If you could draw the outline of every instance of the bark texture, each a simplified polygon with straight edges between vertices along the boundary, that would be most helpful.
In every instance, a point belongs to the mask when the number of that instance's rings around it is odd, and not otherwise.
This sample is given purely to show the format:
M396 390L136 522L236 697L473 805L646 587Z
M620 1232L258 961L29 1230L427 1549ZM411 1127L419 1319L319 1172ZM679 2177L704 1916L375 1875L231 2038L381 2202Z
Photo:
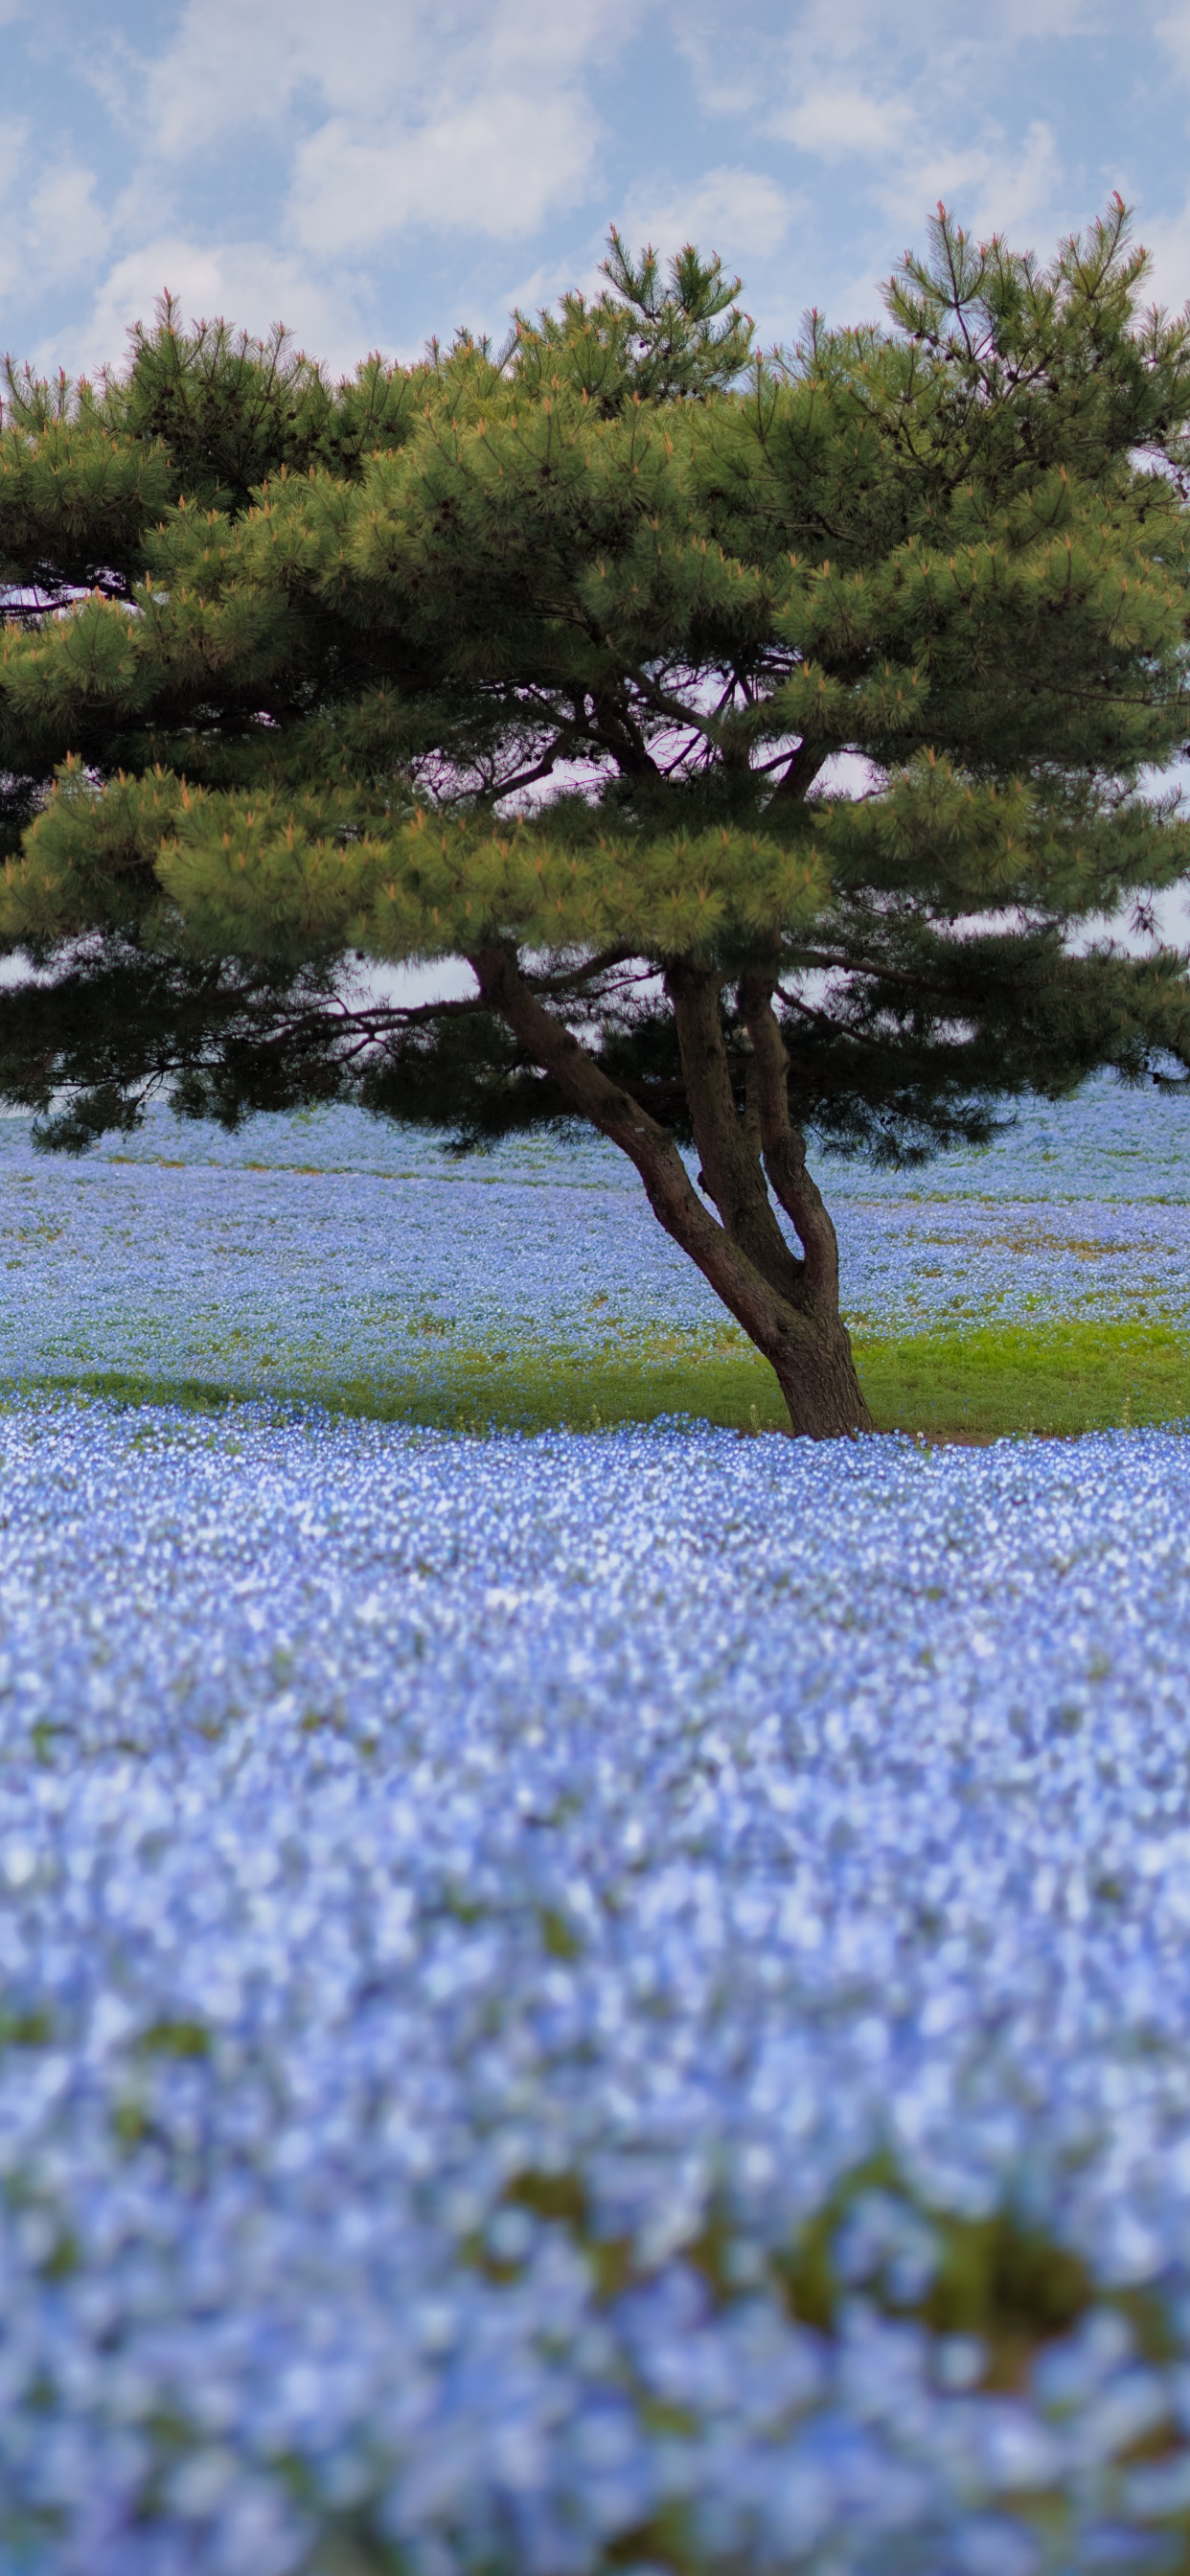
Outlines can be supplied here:
M668 980L704 1185L720 1214L717 1221L694 1186L673 1137L619 1084L528 986L512 948L494 946L473 952L470 961L484 999L500 1016L533 1061L550 1074L572 1105L626 1154L639 1172L654 1213L775 1370L794 1433L824 1439L872 1429L871 1418L858 1383L849 1338L839 1313L837 1248L831 1219L806 1169L804 1144L789 1122L784 1050L769 987L749 985L745 1006L753 1056L752 1115L742 1122L735 1104L719 1009L721 979L715 971L682 961L671 968ZM775 1216L770 1186L797 1232L802 1255L792 1252Z

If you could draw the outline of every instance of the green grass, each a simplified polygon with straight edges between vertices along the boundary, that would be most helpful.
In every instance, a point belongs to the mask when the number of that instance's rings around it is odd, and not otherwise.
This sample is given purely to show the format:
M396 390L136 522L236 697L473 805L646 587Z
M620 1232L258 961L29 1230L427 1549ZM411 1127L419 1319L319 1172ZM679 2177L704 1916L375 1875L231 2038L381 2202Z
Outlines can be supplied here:
M512 1354L453 1348L425 1358L399 1357L390 1376L355 1378L279 1370L268 1388L253 1374L210 1378L86 1370L41 1377L38 1385L107 1396L135 1405L170 1403L206 1412L246 1399L284 1404L314 1401L347 1416L394 1420L452 1431L535 1430L562 1425L578 1431L684 1413L743 1431L781 1431L786 1419L772 1373L731 1328L711 1338L660 1333L590 1355L528 1344ZM1083 1321L1029 1330L988 1325L960 1333L856 1339L860 1373L878 1428L945 1438L986 1439L1003 1435L1060 1434L1190 1417L1190 1337L1168 1325Z
M1190 1417L1190 1334L1168 1325L1082 1320L1030 1330L993 1326L956 1334L857 1342L861 1377L877 1425L942 1437L986 1438L1014 1434L1070 1435L1094 1429L1158 1423Z

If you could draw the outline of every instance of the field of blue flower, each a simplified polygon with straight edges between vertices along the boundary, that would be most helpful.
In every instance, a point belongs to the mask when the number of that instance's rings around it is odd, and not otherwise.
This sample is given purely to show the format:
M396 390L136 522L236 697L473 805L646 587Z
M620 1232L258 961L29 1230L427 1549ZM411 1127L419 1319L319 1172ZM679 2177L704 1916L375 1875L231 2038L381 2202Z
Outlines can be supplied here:
M387 1131L335 1117L262 1123L235 1143L158 1120L140 1140L81 1166L37 1161L17 1121L0 1130L6 1271L0 1459L0 2567L21 2576L712 2576L1055 2576L1188 2565L1190 2459L1190 1445L1179 1429L931 1452L905 1439L818 1448L676 1422L606 1433L470 1438L263 1400L205 1414L37 1390L54 1372L152 1368L309 1398L344 1362L381 1380L396 1336L438 1342L712 1327L709 1305L603 1156L525 1147L461 1168ZM833 1175L855 1312L880 1317L1144 1311L1185 1318L1190 1137L1177 1099L1104 1093L906 1182Z
M449 1368L456 1344L504 1358L529 1342L592 1353L657 1336L690 1342L734 1332L709 1289L657 1226L624 1159L598 1139L517 1144L455 1163L424 1138L342 1110L257 1120L235 1138L155 1112L140 1135L80 1161L36 1155L24 1120L0 1119L0 1378L113 1369L202 1379L237 1391L319 1393L348 1376L382 1385L412 1350L424 1379ZM1184 1321L1190 1313L1190 1097L1104 1085L1083 1102L1027 1112L989 1148L888 1177L820 1154L815 1163L839 1225L849 1319L884 1331L1099 1315Z

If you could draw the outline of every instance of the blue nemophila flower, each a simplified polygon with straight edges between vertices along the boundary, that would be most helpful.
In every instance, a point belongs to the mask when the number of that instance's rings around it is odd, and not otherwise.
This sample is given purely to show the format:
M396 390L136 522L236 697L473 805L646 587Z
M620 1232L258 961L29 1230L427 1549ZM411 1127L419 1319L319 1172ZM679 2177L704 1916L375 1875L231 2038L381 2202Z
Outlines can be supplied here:
M253 2576L366 2568L433 2576L581 2576L612 2565L903 2576L1173 2564L1190 2495L1190 1768L1190 1443L1171 1432L929 1455L907 1442L814 1447L671 1426L615 1435L474 1441L241 1409L216 1420L43 1399L0 1416L0 2560L38 2576Z

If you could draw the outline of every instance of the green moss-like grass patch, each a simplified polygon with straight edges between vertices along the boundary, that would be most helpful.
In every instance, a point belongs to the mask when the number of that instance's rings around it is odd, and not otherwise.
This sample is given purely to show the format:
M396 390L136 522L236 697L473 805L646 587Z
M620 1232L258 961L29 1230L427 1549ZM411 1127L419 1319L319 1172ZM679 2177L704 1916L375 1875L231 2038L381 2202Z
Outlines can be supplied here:
M1082 1320L1048 1327L988 1326L961 1333L857 1342L861 1378L878 1427L947 1438L985 1438L1033 1433L1051 1436L1177 1420L1190 1416L1190 1336L1172 1326Z
M137 1404L176 1404L206 1412L243 1400L320 1405L347 1416L400 1421L446 1431L597 1429L676 1413L746 1432L783 1430L784 1410L772 1373L741 1337L728 1332L714 1338L660 1333L588 1353L527 1343L497 1354L473 1347L395 1352L391 1374L358 1377L279 1367L264 1379L234 1371L225 1378L87 1370L40 1378L37 1383ZM940 1439L984 1440L1005 1435L1056 1435L1190 1418L1190 1337L1170 1326L1084 1321L1041 1328L986 1326L961 1333L856 1339L860 1374L878 1428Z

